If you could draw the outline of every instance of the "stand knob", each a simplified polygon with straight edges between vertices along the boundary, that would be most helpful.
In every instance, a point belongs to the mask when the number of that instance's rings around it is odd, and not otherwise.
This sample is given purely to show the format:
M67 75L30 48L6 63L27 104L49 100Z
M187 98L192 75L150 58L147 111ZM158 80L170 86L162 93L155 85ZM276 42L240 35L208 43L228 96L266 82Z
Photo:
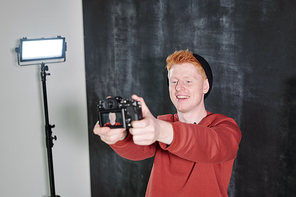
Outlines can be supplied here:
M57 137L56 136L52 136L51 139L56 141L57 139Z

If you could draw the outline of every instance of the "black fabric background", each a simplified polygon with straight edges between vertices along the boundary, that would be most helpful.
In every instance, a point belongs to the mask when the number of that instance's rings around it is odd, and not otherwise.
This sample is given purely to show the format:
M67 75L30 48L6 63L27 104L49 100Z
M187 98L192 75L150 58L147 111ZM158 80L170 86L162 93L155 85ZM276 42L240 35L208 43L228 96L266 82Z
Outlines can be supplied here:
M143 161L129 161L120 157L108 146L100 141L99 137L93 134L92 130L97 120L96 103L109 95L129 98L133 93L143 97L154 116L166 113L174 113L175 111L170 101L166 81L165 58L176 50L187 49L203 56L211 65L214 77L213 89L206 101L206 106L209 111L216 113L222 113L235 119L241 128L243 135L229 188L229 196L249 197L258 196L294 196L296 188L296 148L295 144L296 134L296 68L295 64L296 40L296 1L262 0L237 1L231 0L184 0L180 1L158 0L83 0L86 76L87 91L91 179L91 191L93 197L129 196L144 196L153 161L153 158Z

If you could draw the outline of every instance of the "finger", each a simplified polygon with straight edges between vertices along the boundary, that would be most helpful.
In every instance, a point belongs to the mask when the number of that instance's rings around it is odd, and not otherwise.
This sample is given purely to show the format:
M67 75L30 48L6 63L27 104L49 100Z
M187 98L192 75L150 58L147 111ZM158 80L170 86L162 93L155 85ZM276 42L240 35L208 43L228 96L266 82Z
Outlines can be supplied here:
M127 136L127 132L126 129L111 129L110 132L105 135L103 135L102 134L101 139L104 141L109 144L113 144L120 140L126 139L124 138Z
M155 142L154 137L152 134L143 134L141 135L133 135L133 140L135 144L140 145L149 145Z
M143 120L132 121L131 123L133 128L143 128L147 127L148 124L146 119L141 119Z
M97 121L94 127L94 129L100 127L99 121Z
M104 142L108 144L114 144L115 143L120 139L121 135L122 134L116 134L118 135L106 136L107 135L100 136L101 140Z
M137 130L135 128L131 128L130 127L129 132L131 135L136 135L137 134Z
M126 129L124 128L119 128L115 129L109 129L111 130L107 133L106 133L108 136L119 135L123 133L123 131L124 133Z
M146 106L145 102L143 98L138 96L134 94L133 96L132 94L132 99L137 101L141 102L142 107L144 104Z
M104 135L108 133L112 130L110 127L101 127L99 123L99 121L97 121L96 125L94 127L93 132L98 135Z
M101 127L98 125L96 125L93 130L94 134L98 135L102 135L108 133L111 129L108 127Z
M152 130L150 129L146 127L147 128L131 128L129 129L129 133L134 136L147 135L149 138L149 135L155 133L150 131Z
M143 98L138 96L134 94L133 96L132 94L132 99L140 102L141 104L142 111L143 115L143 117L145 117L150 114L151 114L151 113Z
M135 136L136 135L141 135L145 134L146 130L145 132L145 129L139 128L130 128L129 131L130 134Z

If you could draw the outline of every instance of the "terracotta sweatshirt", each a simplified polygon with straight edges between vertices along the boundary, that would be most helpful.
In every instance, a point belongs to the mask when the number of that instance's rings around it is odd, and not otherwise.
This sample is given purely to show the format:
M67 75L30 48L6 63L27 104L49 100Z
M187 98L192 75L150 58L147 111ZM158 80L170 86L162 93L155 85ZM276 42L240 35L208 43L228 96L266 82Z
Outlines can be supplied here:
M162 115L157 118L169 122L173 125L174 137L170 147L160 141L148 146L141 146L134 144L130 134L123 140L111 146L119 155L127 159L134 160L141 160L155 156L154 162L146 192L146 197L221 197L227 197L227 191L232 172L233 162L236 157L241 137L241 131L234 120L222 114L213 114L208 112L206 117L198 124L188 124L179 121L177 114L173 115Z

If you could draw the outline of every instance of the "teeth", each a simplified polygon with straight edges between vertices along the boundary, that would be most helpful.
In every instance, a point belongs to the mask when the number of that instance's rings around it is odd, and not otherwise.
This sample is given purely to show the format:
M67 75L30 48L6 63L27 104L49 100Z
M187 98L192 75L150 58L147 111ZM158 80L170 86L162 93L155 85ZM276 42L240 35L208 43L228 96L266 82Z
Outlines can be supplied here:
M177 96L178 99L183 99L190 98L188 96Z

